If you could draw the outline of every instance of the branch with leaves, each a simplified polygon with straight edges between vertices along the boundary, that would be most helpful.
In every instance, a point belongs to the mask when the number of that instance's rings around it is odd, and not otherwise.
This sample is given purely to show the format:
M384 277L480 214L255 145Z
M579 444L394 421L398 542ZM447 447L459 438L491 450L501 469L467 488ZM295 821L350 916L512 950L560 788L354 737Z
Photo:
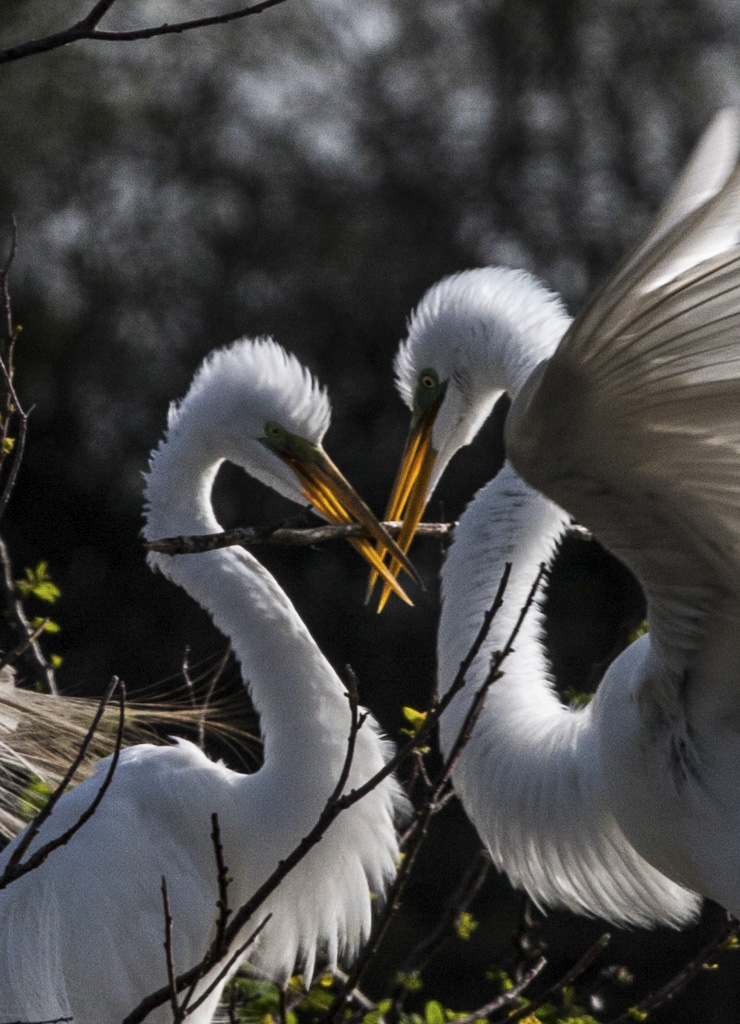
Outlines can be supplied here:
M4 514L15 486L25 450L29 413L23 409L14 386L14 361L15 347L20 329L14 322L9 283L9 276L17 250L18 240L17 222L13 215L8 255L0 268L0 301L2 305L0 344L0 443L0 478L4 477L0 494L0 520ZM39 642L40 635L50 627L48 622L31 622L27 617L23 602L23 595L16 584L10 554L1 536L0 539L0 592L5 605L5 614L16 630L20 638L10 651L5 653L2 664L12 663L22 658L30 670L50 694L58 692L53 666L45 656Z
M52 51L82 40L117 42L128 42L181 33L217 25L223 25L255 15L286 2L286 0L263 0L222 14L123 31L105 30L98 27L103 18L118 0L98 0L84 17L66 28L48 35L13 45L0 51L0 64L8 63L32 56Z

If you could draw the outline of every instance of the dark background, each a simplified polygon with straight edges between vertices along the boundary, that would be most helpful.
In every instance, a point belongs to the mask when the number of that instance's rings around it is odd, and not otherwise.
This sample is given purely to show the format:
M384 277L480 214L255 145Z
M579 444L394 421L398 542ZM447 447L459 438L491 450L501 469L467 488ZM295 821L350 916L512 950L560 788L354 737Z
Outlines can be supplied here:
M8 237L10 211L17 213L20 239L10 284L21 333L17 387L27 406L34 403L25 465L2 529L18 571L45 558L63 596L53 614L63 628L45 647L64 657L59 680L67 692L99 694L114 671L134 689L176 677L187 644L194 662L223 648L221 639L192 601L146 569L140 541L141 472L164 427L167 402L182 395L203 354L242 335L270 334L298 355L329 387L335 410L326 448L377 513L383 510L408 419L392 385L391 362L410 310L426 288L447 272L495 262L529 268L562 293L573 313L639 236L714 110L740 98L740 10L734 0L364 0L292 0L239 24L130 45L87 42L0 68L0 239ZM333 545L320 551L259 549L334 665L354 665L364 700L395 736L402 703L423 704L434 680L439 546L420 541L414 558L428 584L412 610L394 602L380 619L361 606L366 575L349 546ZM585 689L643 613L636 584L594 545L570 541L555 568L550 597L550 645L560 685ZM483 970L509 956L521 900L498 878L475 904L481 923L471 943L451 946L426 993L467 1011L495 993ZM427 925L476 848L475 834L455 807L438 819L387 954L392 958ZM681 933L618 933L603 963L627 963L639 980L609 1005L635 1001L699 948L720 917L711 907L702 929ZM455 458L426 518L455 518L501 462L501 408L475 444ZM693 1024L740 1020L740 966L732 958L651 1019ZM0 46L63 27L88 10L78 1L2 0ZM225 470L216 499L224 525L272 523L293 511L257 484ZM131 27L226 10L229 4L125 0L106 18L105 27ZM554 913L545 925L555 972L568 968L603 927Z

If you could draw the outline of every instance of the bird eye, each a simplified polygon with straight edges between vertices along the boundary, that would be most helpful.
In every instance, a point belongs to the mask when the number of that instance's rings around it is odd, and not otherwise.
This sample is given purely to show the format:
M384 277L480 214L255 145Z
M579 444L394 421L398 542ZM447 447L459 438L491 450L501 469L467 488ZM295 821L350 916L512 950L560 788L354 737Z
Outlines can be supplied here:
M265 423L264 429L266 437L275 439L280 437L283 433L282 429L278 424L273 421L269 421Z
M434 390L438 385L438 379L435 372L428 370L424 370L420 373L419 382L422 388L426 390Z

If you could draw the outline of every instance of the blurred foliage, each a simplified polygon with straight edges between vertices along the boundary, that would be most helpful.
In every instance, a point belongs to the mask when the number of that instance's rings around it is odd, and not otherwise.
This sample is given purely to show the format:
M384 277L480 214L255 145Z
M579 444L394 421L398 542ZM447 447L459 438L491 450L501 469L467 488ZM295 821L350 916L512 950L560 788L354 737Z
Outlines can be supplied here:
M25 466L3 525L16 565L50 564L65 598L58 611L62 686L95 694L115 672L133 688L179 674L183 649L190 643L197 661L221 643L200 609L147 569L139 540L142 470L164 427L167 403L182 394L203 353L242 334L273 334L328 383L336 414L326 447L376 511L385 505L407 418L392 388L392 359L409 311L427 287L444 274L493 261L529 268L562 293L574 313L639 235L714 109L740 95L740 8L729 0L441 0L296 0L243 23L137 44L84 43L0 68L3 158L0 162L0 241L12 209L19 221L19 250L10 280L17 320L24 325L17 354L19 394L32 412ZM322 551L261 551L332 663L356 667L361 696L393 734L410 725L400 708L425 706L435 673L438 547L418 543L414 556L428 586L411 610L397 604L380 618L363 611L364 572L346 544ZM587 693L645 615L636 583L593 543L566 542L547 593L548 638L559 685ZM488 882L474 908L479 927L434 968L439 1006L476 1006L491 996L485 970L502 961L518 927L520 900L498 879ZM423 934L478 841L458 809L450 806L436 820L385 955L392 965L402 944ZM431 517L455 518L502 461L502 405L475 445L457 457L430 510ZM613 955L634 965L642 984L670 973L705 932L617 935ZM293 512L285 502L226 468L218 485L217 508L224 524L274 522ZM0 17L0 45L52 31L83 15L91 3L5 0ZM708 990L703 979L652 1020L714 1024L740 999L740 981L723 971ZM125 0L106 17L106 26L126 28L229 8L228 0ZM555 913L542 925L555 971L593 940L597 924ZM381 961L368 989L388 968ZM424 999L412 1011L425 1019Z

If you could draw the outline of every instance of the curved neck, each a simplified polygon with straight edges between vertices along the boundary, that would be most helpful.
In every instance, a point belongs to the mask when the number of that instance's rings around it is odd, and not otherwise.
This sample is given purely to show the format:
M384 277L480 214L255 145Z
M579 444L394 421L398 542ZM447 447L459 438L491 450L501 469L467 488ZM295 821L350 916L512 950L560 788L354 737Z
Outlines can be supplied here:
M513 566L502 605L471 669L463 691L450 707L450 720L465 714L477 688L484 682L493 653L505 647L542 564L548 565L568 522L568 515L529 486L506 463L498 475L476 495L462 517L442 571L442 607L438 643L439 683L442 693L449 689L483 622L484 615L493 604L507 562ZM492 686L491 698L506 691L506 701L529 703L537 695L537 712L547 716L561 707L553 688L542 640L542 616L539 596L525 617L512 652L503 665L504 676Z
M539 903L564 906L621 923L648 925L657 922L682 923L695 914L695 899L642 859L627 841L610 812L600 768L598 742L591 705L579 712L563 707L554 690L542 642L541 612L538 604L529 609L510 656L503 662L503 676L492 684L478 722L452 773L455 788L497 866ZM440 688L447 691L493 602L506 561L513 566L502 607L468 675L468 682L440 719L442 748L449 753L478 688L485 682L492 652L504 648L542 562L549 563L568 518L558 507L526 485L507 463L497 477L481 490L463 515L443 570L443 605L439 635Z
M343 761L349 727L349 711L344 686L327 662L293 606L273 577L255 558L241 548L230 548L201 554L173 556L150 554L148 563L176 583L210 613L217 628L229 638L257 712L265 742L265 767L277 764L284 773L289 765L302 763L298 751L306 750L305 762L333 778L337 772L328 768ZM211 491L221 460L200 441L199 433L180 421L152 457L146 488L146 521L143 532L146 538L207 533L221 529L212 510Z

